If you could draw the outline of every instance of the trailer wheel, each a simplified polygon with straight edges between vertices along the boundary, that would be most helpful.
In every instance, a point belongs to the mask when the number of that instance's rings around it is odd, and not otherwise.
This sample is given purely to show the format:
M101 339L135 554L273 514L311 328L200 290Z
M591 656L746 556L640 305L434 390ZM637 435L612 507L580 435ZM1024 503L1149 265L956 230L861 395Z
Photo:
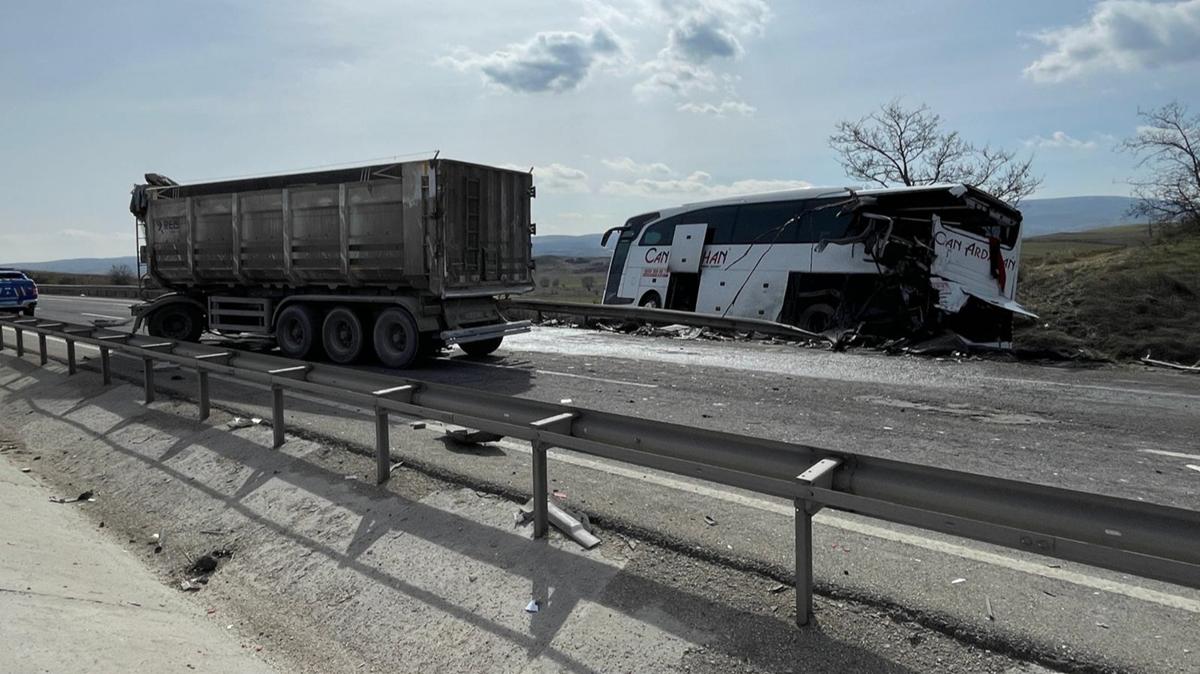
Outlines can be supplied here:
M28 317L33 317L35 314L35 307L25 307L22 311L23 314Z
M317 336L318 324L316 312L312 307L304 304L292 304L284 309L280 314L275 327L276 340L281 352L289 358L306 359L310 356L318 340Z
M156 310L150 315L147 327L148 333L152 336L175 340L195 342L199 340L204 328L203 316L197 308L189 304L179 303L171 303Z
M468 355L474 357L480 357L488 355L497 350L501 345L503 337L498 337L490 339L459 344L459 347Z
M408 368L420 355L420 335L415 321L409 312L401 307L390 307L380 312L376 319L373 331L373 342L377 356L384 365L395 368Z
M359 358L363 351L365 342L362 321L352 309L344 306L337 306L328 313L324 320L322 330L322 342L326 353L332 361L341 364L351 363Z

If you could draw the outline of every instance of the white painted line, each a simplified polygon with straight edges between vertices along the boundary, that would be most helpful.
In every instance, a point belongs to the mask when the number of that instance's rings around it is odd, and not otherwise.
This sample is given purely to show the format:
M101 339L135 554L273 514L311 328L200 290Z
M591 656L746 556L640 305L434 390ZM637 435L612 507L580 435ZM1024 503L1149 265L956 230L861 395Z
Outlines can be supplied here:
M1150 396L1173 397L1200 400L1200 394L1194 394L1166 391L1160 391L1138 388L1129 388L1082 384L1035 379L998 377L990 379L990 381L1024 384L1036 386L1045 385L1090 390L1094 390Z
M1165 456L1176 458L1200 460L1200 455L1162 450L1148 449L1141 449L1140 452Z
M1200 465L1186 464L1185 464L1187 468L1200 472Z
M116 320L121 321L126 320L125 318L106 315L82 312L81 311L80 315L85 316L104 319Z
M515 366L490 363L482 363L469 361L462 358L443 357L438 360L481 367L489 367L503 369L507 369L546 375L573 378L577 378L606 383L647 388L658 388L658 384L651 384L621 380L610 379L566 372L537 369L529 369Z
M129 298L109 298L63 295L39 294L39 302L47 300L69 302L89 302L115 304L127 306L140 302L141 300Z

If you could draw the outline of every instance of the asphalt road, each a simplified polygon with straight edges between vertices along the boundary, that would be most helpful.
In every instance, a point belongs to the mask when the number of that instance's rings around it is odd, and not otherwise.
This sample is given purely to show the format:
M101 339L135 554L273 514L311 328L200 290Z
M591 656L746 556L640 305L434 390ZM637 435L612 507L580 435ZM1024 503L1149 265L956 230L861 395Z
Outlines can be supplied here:
M631 336L566 328L540 328L531 333L508 338L500 351L486 359L470 359L456 349L432 364L404 375L556 402L567 399L580 406L753 435L1190 508L1200 510L1200 376L1130 366L1079 369L1018 363L888 356L865 351L838 353L781 345ZM130 300L43 295L38 316L75 322L129 318Z
M457 352L407 376L696 425L1199 509L1200 465L1200 377L1135 367L1076 369L1011 363L892 357L866 352L842 354L783 345L639 337L561 328L543 328L509 339L493 357L471 361ZM989 634L1008 644L1024 642L1043 656L1049 647L1102 666L1181 670L1196 666L1200 635L1186 628L1200 616L1200 592L1068 564L1051 564L1034 556L824 512L818 516L816 575L826 592L861 597L967 630L986 643ZM790 567L790 504L563 453L553 458L553 487L569 495L571 504L605 521L653 532L677 546L785 573ZM477 483L527 490L527 448L508 440L478 451L443 445L434 429L397 435L404 456ZM370 424L329 404L289 403L289 423L351 445L371 447ZM39 316L76 322L127 315L127 300L43 296ZM219 394L227 408L267 416L266 397L222 385ZM185 396L195 387L186 374L161 384ZM128 376L136 382L138 365L130 363ZM704 515L712 515L721 526L706 525Z

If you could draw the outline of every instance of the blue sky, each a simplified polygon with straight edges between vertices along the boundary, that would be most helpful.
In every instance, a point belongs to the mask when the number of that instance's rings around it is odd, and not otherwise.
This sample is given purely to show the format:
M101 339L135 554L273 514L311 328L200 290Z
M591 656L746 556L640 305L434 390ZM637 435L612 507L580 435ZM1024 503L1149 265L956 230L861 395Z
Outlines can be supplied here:
M0 28L0 185L0 260L28 260L133 254L133 220L126 210L129 186L150 170L184 181L292 170L435 150L462 160L535 168L539 233L597 232L643 210L711 197L803 184L847 185L827 140L838 120L861 117L889 98L929 105L970 140L1036 153L1035 171L1046 178L1037 196L1127 194L1134 163L1112 147L1137 128L1137 109L1176 100L1200 108L1200 1L914 0L905 3L738 0L567 0L538 2L262 0L257 2L8 2Z

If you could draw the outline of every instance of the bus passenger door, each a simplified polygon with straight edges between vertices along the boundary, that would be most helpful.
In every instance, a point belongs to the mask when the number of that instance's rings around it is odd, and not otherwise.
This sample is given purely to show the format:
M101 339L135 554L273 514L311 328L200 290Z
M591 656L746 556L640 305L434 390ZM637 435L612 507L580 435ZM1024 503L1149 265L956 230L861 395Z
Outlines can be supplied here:
M695 312L699 286L699 272L708 224L680 224L675 227L668 267L670 276L664 308Z

